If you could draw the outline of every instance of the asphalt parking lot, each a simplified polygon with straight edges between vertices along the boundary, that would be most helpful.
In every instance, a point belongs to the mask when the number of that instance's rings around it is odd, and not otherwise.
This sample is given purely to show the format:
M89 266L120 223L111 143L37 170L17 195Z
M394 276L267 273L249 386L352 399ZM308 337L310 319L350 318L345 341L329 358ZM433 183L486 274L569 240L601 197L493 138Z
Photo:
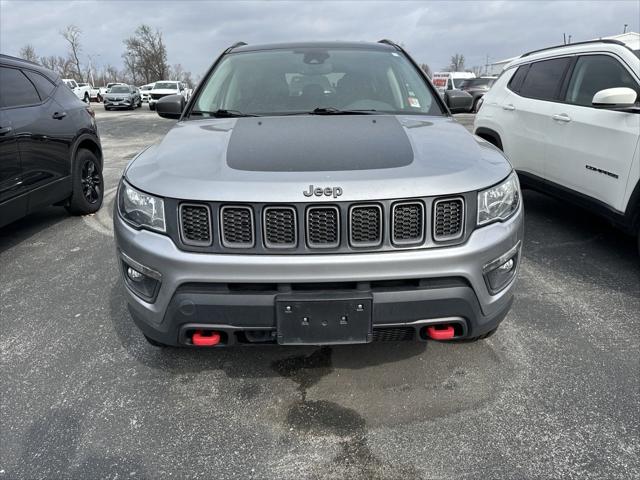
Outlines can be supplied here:
M69 217L63 208L50 207L0 230L0 293L2 385L0 405L0 478L403 478L639 478L640 467L640 269L635 242L588 213L536 193L525 191L526 240L514 307L496 335L479 343L376 344L330 348L253 348L205 351L150 347L129 319L116 265L110 218L117 181L127 161L146 145L160 138L174 124L143 108L132 112L106 112L95 106L104 149L106 194L104 208L93 217ZM464 114L457 119L470 126L474 117Z

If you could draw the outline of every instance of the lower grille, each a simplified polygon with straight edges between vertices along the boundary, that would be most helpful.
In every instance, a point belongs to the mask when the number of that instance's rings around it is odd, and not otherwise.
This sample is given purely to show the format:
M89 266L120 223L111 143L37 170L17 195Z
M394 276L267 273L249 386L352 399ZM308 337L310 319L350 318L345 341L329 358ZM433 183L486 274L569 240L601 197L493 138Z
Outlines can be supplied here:
M424 205L420 202L403 202L394 205L392 217L393 221L393 228L392 239L394 244L411 244L423 242L424 234Z
M355 206L351 208L350 215L350 241L351 245L361 247L369 247L379 245L382 241L382 208L378 205L369 205L365 206Z
M240 206L224 206L221 210L221 235L223 246L230 248L250 248L254 246L254 234L253 213L250 207Z
M437 200L434 204L434 223L433 230L434 240L441 241L453 240L459 238L463 235L464 217L464 203L461 197L460 198L448 199Z
M193 204L180 204L180 223L182 239L185 244L197 246L206 246L211 245L212 241L210 212L208 206Z
M294 248L297 244L297 235L296 212L294 208L290 207L266 207L264 211L264 240L266 248Z
M373 341L380 342L412 341L415 336L415 329L411 327L387 327L383 328L373 329Z
M307 224L306 228L307 234L307 243L310 248L328 248L337 247L340 241L339 228L339 211L337 207L310 207L307 211Z
M151 98L155 100L157 100L164 97L168 95L169 94L150 94Z

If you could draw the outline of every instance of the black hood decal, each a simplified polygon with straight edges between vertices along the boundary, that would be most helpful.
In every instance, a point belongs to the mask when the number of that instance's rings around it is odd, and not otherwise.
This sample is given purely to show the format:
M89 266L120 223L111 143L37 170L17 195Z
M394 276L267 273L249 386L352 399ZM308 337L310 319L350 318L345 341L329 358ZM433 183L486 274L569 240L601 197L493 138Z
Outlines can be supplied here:
M396 168L406 166L412 163L414 155L409 138L395 117L362 115L340 116L323 116L255 117L238 119L233 129L227 151L227 165L235 170L280 172L332 171L345 171Z

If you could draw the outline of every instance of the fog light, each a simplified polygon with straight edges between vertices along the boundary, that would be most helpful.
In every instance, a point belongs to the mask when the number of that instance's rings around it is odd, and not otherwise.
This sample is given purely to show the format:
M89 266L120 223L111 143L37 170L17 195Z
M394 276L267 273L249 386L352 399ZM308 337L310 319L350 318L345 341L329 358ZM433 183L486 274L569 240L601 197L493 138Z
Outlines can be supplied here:
M145 275L140 272L139 272L131 267L127 267L127 274L130 279L135 282L140 282L144 279Z
M161 283L161 275L160 273L141 264L135 261L122 252L120 252L124 274L125 283L132 292L146 301L150 302L154 301Z
M516 246L500 257L486 265L483 270L486 284L491 294L496 294L507 286L513 279L516 273L516 268L519 256L520 241Z

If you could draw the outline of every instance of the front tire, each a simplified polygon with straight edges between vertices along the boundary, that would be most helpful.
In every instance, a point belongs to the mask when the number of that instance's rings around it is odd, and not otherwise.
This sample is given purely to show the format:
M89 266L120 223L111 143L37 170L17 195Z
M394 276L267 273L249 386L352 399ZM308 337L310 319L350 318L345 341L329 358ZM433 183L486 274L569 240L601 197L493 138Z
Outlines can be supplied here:
M149 108L151 111L155 111L155 104L151 104L150 102L149 106Z
M92 214L99 210L103 202L104 184L103 177L99 162L96 156L91 151L84 149L79 149L73 166L72 183L72 194L69 200L69 204L65 207L71 214L78 215Z
M85 92L83 101L88 104L90 103L90 98L89 94Z

